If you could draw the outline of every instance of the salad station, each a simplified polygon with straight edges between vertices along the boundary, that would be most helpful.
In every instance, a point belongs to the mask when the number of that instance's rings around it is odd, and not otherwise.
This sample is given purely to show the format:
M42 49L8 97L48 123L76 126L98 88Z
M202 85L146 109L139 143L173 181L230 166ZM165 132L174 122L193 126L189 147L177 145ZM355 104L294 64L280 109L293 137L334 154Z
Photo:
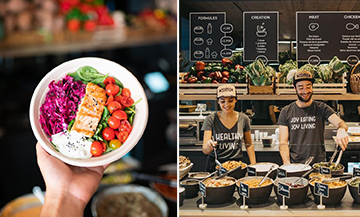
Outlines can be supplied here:
M262 216L269 215L271 210L271 215L278 216L334 216L338 215L345 216L355 216L360 207L359 200L359 189L360 177L356 176L358 169L354 169L354 178L352 174L343 172L343 164L334 168L334 163L325 162L309 165L312 159L310 159L304 164L290 164L280 166L274 163L266 162L257 163L253 165L248 165L242 162L228 161L221 165L222 168L213 173L203 172L190 172L180 181L180 185L185 189L183 195L180 194L180 216L212 216L216 215L227 216L241 215ZM185 171L194 164L185 156L180 156L182 162L179 166L179 171ZM237 167L228 167L228 165L237 165ZM245 171L240 174L239 171Z
M324 147L326 154L326 162L314 162L283 164L279 151L279 131L276 120L283 107L300 98L294 88L293 77L298 71L309 71L314 79L311 99L327 103L342 119L340 101L348 101L354 110L360 108L356 101L360 100L359 59L360 29L355 26L359 19L359 5L352 1L352 6L341 1L333 1L325 7L320 2L306 1L294 1L180 1L181 20L180 27L179 103L180 107L179 118L179 155L180 203L179 216L359 216L360 205L357 201L360 193L357 183L359 178L355 168L360 165L358 136L350 132L351 127L359 129L358 121L348 120L350 142L346 151L337 150L334 138L337 128L326 122L324 126ZM229 161L217 166L216 171L212 173L205 171L205 163L208 159L205 148L203 126L207 115L223 109L216 97L218 87L229 82L235 86L237 100L233 109L250 117L251 138L256 157L256 164L249 164L250 160L244 146L241 161ZM268 118L266 113L276 113L270 123L265 123ZM259 105L265 108L256 109ZM360 115L357 111L354 116Z

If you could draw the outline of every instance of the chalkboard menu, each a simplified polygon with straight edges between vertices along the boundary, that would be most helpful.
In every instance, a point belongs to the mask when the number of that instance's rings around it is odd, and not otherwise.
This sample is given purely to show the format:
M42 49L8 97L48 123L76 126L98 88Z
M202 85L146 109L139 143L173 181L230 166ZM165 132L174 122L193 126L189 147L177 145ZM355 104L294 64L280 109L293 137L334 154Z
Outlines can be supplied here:
M341 60L348 61L349 64L353 65L359 60L360 54L360 30L359 26L360 20L360 12L297 12L296 16L297 30L297 61L304 61L314 65L318 64L322 61L330 61L335 55Z
M243 29L244 35L243 39L244 49L244 55L243 57L244 61L254 61L259 58L263 59L266 64L269 61L278 61L278 40L279 12L243 12Z
M222 58L230 58L232 55L232 50L228 48L233 44L233 39L227 35L233 31L233 26L226 22L226 12L195 12L190 14L190 61L221 61Z

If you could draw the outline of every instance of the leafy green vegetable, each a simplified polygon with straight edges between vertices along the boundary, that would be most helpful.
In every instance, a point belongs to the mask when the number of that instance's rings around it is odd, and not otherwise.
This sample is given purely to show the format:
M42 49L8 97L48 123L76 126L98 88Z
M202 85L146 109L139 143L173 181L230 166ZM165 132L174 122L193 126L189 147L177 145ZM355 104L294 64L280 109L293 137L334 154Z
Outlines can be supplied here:
M272 81L272 77L275 76L275 71L272 67L268 66L266 66L262 60L262 59L259 58L259 59L245 67L245 71L246 73L250 78L252 82L255 86L262 86L271 85Z
M279 67L280 76L279 79L280 83L285 83L292 84L292 80L293 74L290 79L287 78L288 74L291 70L298 69L298 64L297 62L292 60L289 60L284 63L285 64L280 64Z
M75 121L75 118L69 122L67 130L70 131Z
M319 65L317 69L317 72L320 78L326 83L332 82L331 81L332 78L333 72L330 67L329 65L321 64L323 65Z

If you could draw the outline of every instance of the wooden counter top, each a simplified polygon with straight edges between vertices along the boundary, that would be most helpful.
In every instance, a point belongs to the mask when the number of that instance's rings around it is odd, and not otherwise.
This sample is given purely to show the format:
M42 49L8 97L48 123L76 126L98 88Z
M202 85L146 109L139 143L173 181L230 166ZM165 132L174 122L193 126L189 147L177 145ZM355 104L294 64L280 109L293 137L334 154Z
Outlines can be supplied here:
M224 217L241 216L255 216L259 217L270 216L277 216L275 217L284 216L336 216L340 217L347 216L360 216L360 204L354 203L352 198L348 189L347 188L345 195L340 204L333 206L328 205L324 210L318 210L317 205L313 200L310 190L309 190L305 204L289 206L289 209L285 210L281 210L279 206L275 201L275 194L273 191L269 199L265 204L249 206L250 207L246 210L239 209L243 202L239 199L238 192L234 193L233 200L226 204L213 205L209 204L205 210L201 210L198 206L201 202L201 196L191 199L185 199L182 206L179 209L179 216L184 217L200 217L207 216L211 217L220 216Z

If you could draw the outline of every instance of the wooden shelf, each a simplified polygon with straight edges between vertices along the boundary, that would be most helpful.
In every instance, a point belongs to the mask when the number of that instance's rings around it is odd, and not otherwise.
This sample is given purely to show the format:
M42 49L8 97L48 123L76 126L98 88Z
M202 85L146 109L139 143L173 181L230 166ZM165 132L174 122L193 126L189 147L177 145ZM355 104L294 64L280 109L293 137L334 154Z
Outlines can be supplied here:
M297 96L295 95L276 95L272 94L274 95L238 95L238 100L297 100ZM360 100L360 94L356 94L348 93L347 94L329 95L313 95L313 99L316 100L325 100L323 101L332 100ZM216 97L214 93L214 95L198 94L183 94L180 89L179 94L179 100L216 100Z
M22 57L52 54L61 54L73 52L81 52L112 49L117 48L132 47L172 42L176 42L177 38L177 32L176 27L170 29L158 31L154 30L134 30L125 28L123 29L109 29L96 31L92 33L84 32L82 31L77 33L63 32L53 36L53 42L46 42L36 32L24 33L19 33L8 38L7 40L0 42L0 57L10 58L17 57Z

